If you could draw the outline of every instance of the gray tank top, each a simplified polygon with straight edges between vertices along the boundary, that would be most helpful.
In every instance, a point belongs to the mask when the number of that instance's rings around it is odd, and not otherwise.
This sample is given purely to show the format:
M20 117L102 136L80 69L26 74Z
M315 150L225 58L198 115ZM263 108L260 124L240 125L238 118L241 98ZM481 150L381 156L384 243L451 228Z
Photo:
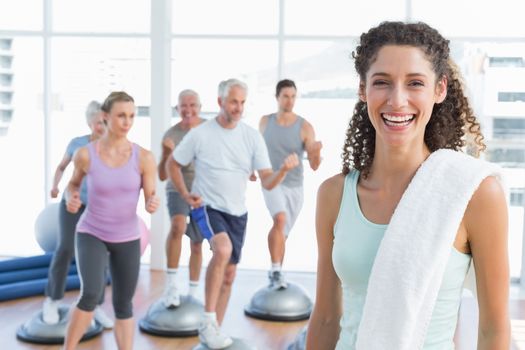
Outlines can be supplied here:
M284 185L288 187L298 187L303 185L303 165L302 161L304 153L304 145L301 136L301 130L304 120L302 117L298 116L295 122L289 126L284 126L278 125L276 113L268 116L268 121L263 136L268 149L270 160L274 171L278 171L286 157L293 152L297 153L299 160L299 166L289 171L282 183Z
M174 143L175 147L181 142L183 138L189 131L181 129L179 125L176 124L167 130L164 135L162 139L167 138L171 139ZM191 191L191 188L195 174L194 166L193 162L185 166L184 165L181 169L184 181L186 186L189 191ZM177 192L177 191L169 177L166 184L166 191L172 191Z

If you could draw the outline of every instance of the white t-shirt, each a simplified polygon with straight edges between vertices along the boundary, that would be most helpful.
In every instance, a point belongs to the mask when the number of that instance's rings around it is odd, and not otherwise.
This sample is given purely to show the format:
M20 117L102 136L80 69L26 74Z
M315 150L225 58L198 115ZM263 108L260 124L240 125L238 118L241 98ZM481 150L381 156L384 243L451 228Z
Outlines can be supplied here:
M253 170L271 169L271 164L266 146L261 134L256 130L240 121L234 129L222 128L215 118L190 130L173 152L173 157L180 165L186 165L193 161L195 162L195 176L191 192L201 196L205 205L232 215L240 216L247 212L245 204L245 194L248 178Z

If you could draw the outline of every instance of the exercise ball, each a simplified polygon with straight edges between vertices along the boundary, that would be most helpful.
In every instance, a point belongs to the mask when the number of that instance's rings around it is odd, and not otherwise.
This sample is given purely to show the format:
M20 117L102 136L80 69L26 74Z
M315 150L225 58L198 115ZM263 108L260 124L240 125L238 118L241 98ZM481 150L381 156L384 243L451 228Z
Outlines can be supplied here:
M141 256L142 256L146 249L149 243L150 233L150 231L141 217L138 217L139 224L140 240L140 246Z
M39 214L35 222L35 237L39 245L45 253L54 252L57 245L59 233L59 214L60 202L50 204L43 209Z

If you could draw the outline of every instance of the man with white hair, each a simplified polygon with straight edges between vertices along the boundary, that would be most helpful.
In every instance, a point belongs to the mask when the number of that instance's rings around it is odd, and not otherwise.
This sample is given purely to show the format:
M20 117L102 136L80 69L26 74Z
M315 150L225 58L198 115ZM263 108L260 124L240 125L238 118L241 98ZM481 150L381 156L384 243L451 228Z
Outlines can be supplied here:
M178 269L182 246L182 238L185 233L190 239L191 251L189 265L189 296L197 297L197 293L202 262L202 237L195 222L191 221L187 225L187 219L190 212L190 207L174 186L166 171L166 162L176 147L190 130L204 122L200 115L201 105L199 96L194 90L186 89L179 93L176 109L181 117L181 121L169 128L163 136L162 145L162 153L158 168L159 177L161 181L168 180L166 184L166 194L168 210L171 220L170 230L166 242L167 268L167 277L165 289L162 299L164 306L168 308L173 308L180 305L180 290L176 281L176 276ZM194 176L194 167L191 163L181 169L185 185L190 191Z
M208 266L206 274L204 319L199 329L199 337L202 343L213 349L224 349L233 343L232 339L221 331L219 327L223 320L245 237L247 220L247 210L245 206L245 194L247 182L252 171L257 171L264 188L271 189L278 185L290 170L297 166L299 162L296 154L290 154L284 161L280 169L274 173L270 162L267 149L261 134L241 121L247 93L247 84L235 79L230 79L220 83L218 100L220 111L217 117L204 123L199 127L191 130L175 150L168 161L168 171L175 187L192 208L192 217L196 219L203 235L210 243L213 255ZM195 179L190 193L183 180L180 167L195 162Z

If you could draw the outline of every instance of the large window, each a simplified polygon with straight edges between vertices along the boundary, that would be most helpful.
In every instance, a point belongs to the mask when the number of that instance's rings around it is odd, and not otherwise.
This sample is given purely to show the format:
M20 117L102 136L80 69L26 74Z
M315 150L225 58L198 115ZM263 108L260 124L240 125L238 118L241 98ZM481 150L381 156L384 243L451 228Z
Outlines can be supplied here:
M444 0L437 2L430 2L426 0L411 0L412 8L411 12L414 19L424 21L435 27L448 37L491 37L495 38L502 37L509 38L507 37L521 38L525 37L525 26L522 25L522 0L481 1L473 0Z
M521 140L525 139L525 118L512 118L494 117L493 124L493 139L508 139Z
M249 35L276 34L278 31L278 7L279 1L257 0L243 1L245 0L223 0L219 1L207 0L174 0L172 4L173 13L172 24L173 33L177 34L200 35ZM219 54L219 52L210 50L206 53L211 57Z
M150 66L149 43L148 39L118 38L70 38L58 37L53 40L52 79L53 94L56 105L53 111L51 123L52 127L52 164L58 164L70 138L89 133L85 118L85 109L88 103L92 100L102 101L112 90L124 90L134 97L136 106L150 106ZM150 138L143 124L150 121L143 118L137 118L137 123L131 131L130 138L144 147L150 148Z
M150 1L146 0L135 0L131 1L123 0L113 0L109 1L103 0L77 1L61 0L52 0L53 18L52 26L54 30L62 32L83 32L96 33L101 32L124 33L149 33L150 29Z
M0 225L1 234L0 255L28 255L40 251L34 236L34 222L43 205L45 193L44 178L44 138L43 99L42 93L43 87L42 40L38 38L18 37L0 37L0 76L3 77L0 83L0 131L0 163L2 167L0 174L0 209L2 219Z
M44 2L41 0L19 0L14 3L7 1L0 2L0 30L23 30L27 31L38 30L42 30L43 26L43 6Z
M403 20L406 16L406 2L402 0L380 1L376 0L366 1L357 1L335 0L315 1L285 0L285 33L288 35L316 35L357 36L372 26L376 25L385 20Z

